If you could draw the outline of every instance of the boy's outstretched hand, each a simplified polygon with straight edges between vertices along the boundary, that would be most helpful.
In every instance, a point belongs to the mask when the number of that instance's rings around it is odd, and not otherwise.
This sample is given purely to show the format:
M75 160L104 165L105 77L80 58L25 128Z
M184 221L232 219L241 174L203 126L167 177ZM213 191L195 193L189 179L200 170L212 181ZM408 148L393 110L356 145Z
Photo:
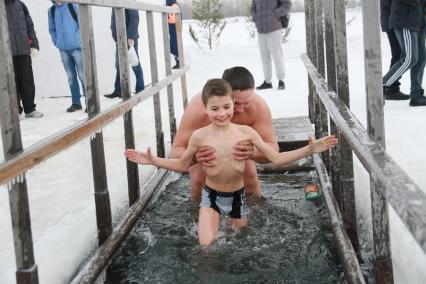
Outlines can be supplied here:
M133 149L129 149L125 150L124 154L127 158L128 159L133 162L145 165L149 165L153 164L154 160L153 156L152 156L150 147L148 147L147 150L147 152L138 151Z
M310 146L313 153L319 153L334 147L338 144L338 140L334 135L331 135L327 136L317 140L312 138L313 137L309 137L309 146Z

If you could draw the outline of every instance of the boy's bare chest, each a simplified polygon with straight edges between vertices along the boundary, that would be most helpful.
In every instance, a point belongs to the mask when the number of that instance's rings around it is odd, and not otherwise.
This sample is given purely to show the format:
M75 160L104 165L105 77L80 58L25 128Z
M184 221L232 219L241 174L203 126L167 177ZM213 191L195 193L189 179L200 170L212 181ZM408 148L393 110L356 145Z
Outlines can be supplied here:
M214 136L214 135L209 137L209 139L206 139L205 144L207 146L209 146L215 149L215 153L217 157L221 157L230 155L231 157L233 154L233 147L240 141L244 140L245 138L241 135L220 135Z

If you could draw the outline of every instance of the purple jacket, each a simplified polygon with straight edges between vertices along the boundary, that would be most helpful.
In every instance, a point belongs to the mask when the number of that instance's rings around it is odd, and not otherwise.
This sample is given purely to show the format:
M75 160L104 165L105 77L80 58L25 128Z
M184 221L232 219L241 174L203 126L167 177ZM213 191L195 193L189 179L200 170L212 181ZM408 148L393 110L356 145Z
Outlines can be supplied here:
M250 10L252 18L255 23L258 33L268 33L283 28L279 18L289 13L291 6L291 0L252 0L252 4Z

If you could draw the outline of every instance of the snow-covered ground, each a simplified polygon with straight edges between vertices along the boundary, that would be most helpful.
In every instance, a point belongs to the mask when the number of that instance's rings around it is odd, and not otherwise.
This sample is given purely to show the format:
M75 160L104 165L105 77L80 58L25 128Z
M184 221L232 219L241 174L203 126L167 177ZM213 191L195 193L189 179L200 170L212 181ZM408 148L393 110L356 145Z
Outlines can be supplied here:
M35 254L41 283L66 283L81 261L96 245L96 224L94 211L93 186L89 139L85 139L71 148L50 159L27 174ZM33 61L37 93L36 97L37 109L46 115L39 120L23 119L21 125L24 146L26 147L86 117L83 112L69 113L64 112L70 103L69 92L66 76L57 51L51 43L47 28L47 8L51 5L45 0L26 0L33 18L41 46L39 57ZM212 50L197 48L188 35L188 22L184 23L185 61L191 68L187 76L189 97L199 92L207 79L221 76L224 69L238 65L247 67L253 74L258 85L262 80L262 69L256 41L250 38L245 18L229 19L218 46ZM426 144L426 136L418 133L423 127L426 108L413 108L408 106L408 102L390 102L385 105L386 143L388 152L405 170L421 188L426 189L426 180L423 175L426 168L426 151L422 150ZM286 91L264 91L259 93L269 104L274 118L289 116L307 115L307 75L300 58L305 49L304 14L292 14L292 28L288 42L284 44L286 71ZM426 258L398 218L391 209L391 226L392 248L396 283L426 283ZM123 123L120 118L103 130L108 178L108 184L114 217L124 210L127 203L126 165L122 153L124 148ZM348 26L348 52L352 109L362 123L366 124L362 27L361 10L350 10L346 19L354 19ZM114 67L114 44L109 31L110 11L104 8L98 8L93 11L98 70L99 93L104 94L112 91L115 72ZM15 265L7 189L3 186L0 191L0 283L14 283ZM155 146L152 100L148 100L134 110L134 126L137 147ZM364 224L369 224L370 213L369 194L369 179L359 162L355 163L355 173L357 192L357 205ZM150 83L149 60L145 15L141 13L140 33L141 37L139 49L146 82ZM161 96L166 144L170 146L166 97ZM174 85L175 95L175 105L178 118L182 115L182 106L180 98L180 83ZM383 35L383 71L387 70L390 53ZM102 110L118 102L118 100L108 100L100 96ZM142 183L151 170L140 166ZM409 90L409 79L406 75L402 80L404 92ZM163 54L159 37L157 44L157 55L160 59ZM160 77L164 75L164 62L159 61ZM157 3L161 1L152 0L148 2ZM159 27L156 35L161 35Z

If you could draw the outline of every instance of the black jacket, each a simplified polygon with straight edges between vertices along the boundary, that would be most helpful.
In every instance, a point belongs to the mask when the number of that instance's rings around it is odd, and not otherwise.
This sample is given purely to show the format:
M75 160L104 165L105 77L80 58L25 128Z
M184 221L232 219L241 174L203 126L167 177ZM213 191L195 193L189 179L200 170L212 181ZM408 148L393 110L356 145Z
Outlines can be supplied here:
M391 5L392 0L380 0L380 13L381 27L383 32L385 32L389 31L389 21L390 17Z
M387 2L391 3L390 7L389 28L399 28L397 29L405 28L416 31L420 31L423 27L425 23L424 18L425 6L426 0L388 0Z
M139 15L138 10L133 10L125 9L125 18L127 34L127 38L129 39L133 39L135 40L139 38L138 30L139 20ZM111 21L111 26L112 36L115 42L117 40L116 33L116 22L114 10L112 10Z
M5 0L6 11L8 23L9 34L11 46L12 56L30 55L30 48L34 48L39 49L38 40L34 29L34 25L30 15L27 8L24 3L19 0Z

